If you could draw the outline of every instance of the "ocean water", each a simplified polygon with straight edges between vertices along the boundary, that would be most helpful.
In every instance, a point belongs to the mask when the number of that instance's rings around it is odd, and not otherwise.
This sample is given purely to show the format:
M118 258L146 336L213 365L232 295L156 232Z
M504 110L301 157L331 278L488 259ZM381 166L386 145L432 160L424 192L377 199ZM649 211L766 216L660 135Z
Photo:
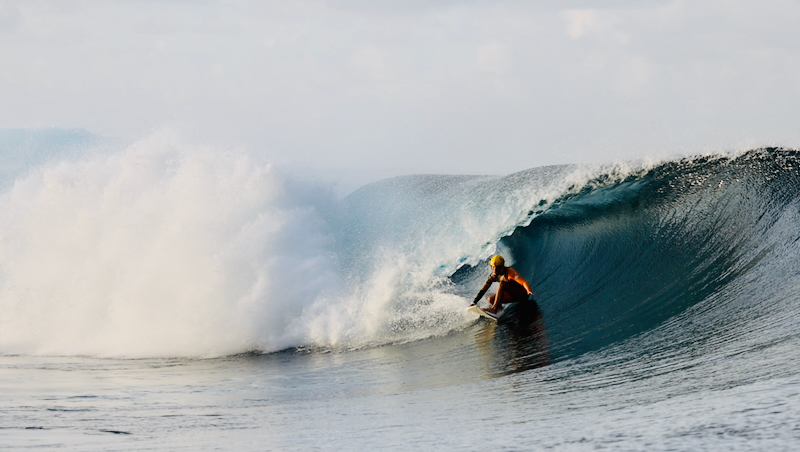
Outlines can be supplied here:
M0 449L148 450L486 450L795 450L800 434L800 154L792 149L771 149L647 162L531 168L505 177L420 175L388 179L367 185L339 200L329 188L293 179L252 154L193 146L165 132L128 145L107 141L81 131L0 132L4 160L0 172ZM497 325L464 312L488 273L488 257L498 252L533 285L538 303L513 305Z

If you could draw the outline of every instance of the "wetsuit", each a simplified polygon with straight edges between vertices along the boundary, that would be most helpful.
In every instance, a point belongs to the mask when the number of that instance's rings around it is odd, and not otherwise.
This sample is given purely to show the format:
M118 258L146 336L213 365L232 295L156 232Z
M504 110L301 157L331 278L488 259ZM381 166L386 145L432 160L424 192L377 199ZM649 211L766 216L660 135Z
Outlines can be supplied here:
M528 293L532 292L528 283L512 268L506 267L502 273L490 275L474 300L472 304L477 304L494 282L498 282L500 285L497 296L500 297L500 303L519 302L528 300ZM510 296L511 301L502 301L506 293Z

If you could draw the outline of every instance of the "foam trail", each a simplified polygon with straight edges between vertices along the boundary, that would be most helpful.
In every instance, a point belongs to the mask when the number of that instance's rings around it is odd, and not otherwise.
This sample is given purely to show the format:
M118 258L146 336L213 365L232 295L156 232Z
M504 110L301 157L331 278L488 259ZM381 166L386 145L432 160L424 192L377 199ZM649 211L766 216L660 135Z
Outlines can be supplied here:
M78 161L64 161L31 170L0 197L0 353L142 357L147 356L215 356L256 349L275 350L302 342L302 330L289 325L303 310L339 284L332 260L329 237L323 232L315 205L294 203L283 179L271 168L242 155L223 154L184 145L168 134L158 134L113 155L98 155Z
M407 258L387 252L375 253L385 259L383 263L363 272L363 277L348 277L349 290L341 292L339 297L314 304L298 322L305 332L306 344L315 346L353 349L395 343L407 342L445 334L464 327L470 319L464 315L465 299L452 293L452 283L449 279L433 275L426 266L411 262Z

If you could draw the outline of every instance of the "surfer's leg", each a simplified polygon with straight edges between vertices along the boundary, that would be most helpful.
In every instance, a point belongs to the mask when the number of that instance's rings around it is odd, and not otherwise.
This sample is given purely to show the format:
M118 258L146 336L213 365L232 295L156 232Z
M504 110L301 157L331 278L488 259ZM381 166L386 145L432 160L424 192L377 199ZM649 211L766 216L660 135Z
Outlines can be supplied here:
M528 302L528 297L527 290L520 284L515 281L510 281L505 285L503 304L511 303Z
M495 305L496 294L492 294L487 297L488 304L489 302L489 307L483 310L493 313L495 312L495 308L494 303Z
M494 301L496 297L496 294L492 294L487 298L488 304L489 302L490 307L485 310L489 312L494 312Z
M494 303L497 297L497 294L490 295L488 298L491 307L484 310L491 313L496 313L499 308L503 305L511 303L519 302L522 300L516 299L509 293L504 293L502 299L498 303Z
M505 282L500 282L498 286L498 290L495 294L491 296L491 307L487 311L492 313L496 313L499 308L502 304L504 300L507 296L507 291L505 291Z
M497 293L489 295L488 300L490 307L484 310L491 313L496 313L498 309L499 309L501 305L511 303L515 301L509 293L503 293L501 302L496 302L497 298Z

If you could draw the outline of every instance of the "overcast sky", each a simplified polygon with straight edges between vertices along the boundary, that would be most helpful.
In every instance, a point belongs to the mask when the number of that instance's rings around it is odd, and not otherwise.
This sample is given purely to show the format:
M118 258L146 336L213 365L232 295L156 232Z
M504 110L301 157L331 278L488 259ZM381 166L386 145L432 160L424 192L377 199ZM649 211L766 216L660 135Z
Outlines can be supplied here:
M251 149L274 162L336 173L367 171L375 175L409 173L461 173L504 174L540 165L617 160L653 155L686 154L769 145L800 146L800 0L628 1L383 1L361 0L299 1L74 1L0 0L0 127L82 127L96 134L134 139L168 127L195 142Z

